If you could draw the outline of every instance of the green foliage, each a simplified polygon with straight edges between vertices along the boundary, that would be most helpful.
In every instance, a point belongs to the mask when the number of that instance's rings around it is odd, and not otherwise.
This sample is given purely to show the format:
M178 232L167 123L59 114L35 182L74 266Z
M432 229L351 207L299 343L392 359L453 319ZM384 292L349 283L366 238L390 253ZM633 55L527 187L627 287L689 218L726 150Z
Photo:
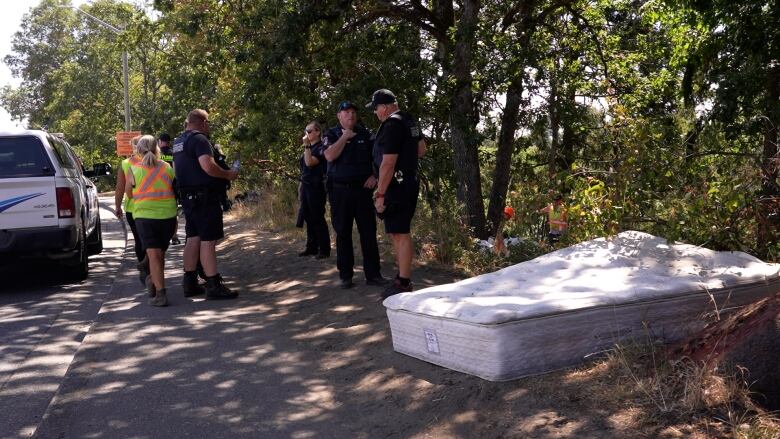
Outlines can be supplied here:
M773 210L776 171L768 164L775 153L780 116L777 32L780 13L765 2L604 0L592 2L424 2L288 1L224 2L216 0L154 1L156 14L118 0L100 0L80 8L124 30L119 36L70 8L67 0L44 0L25 17L5 61L23 81L21 87L1 90L0 101L17 119L27 118L31 126L64 132L86 161L119 161L114 155L113 133L124 129L120 54L127 49L130 61L130 97L134 128L150 133L179 131L187 111L200 106L211 113L213 139L230 155L240 152L245 165L238 188L288 191L297 176L301 130L311 119L335 126L335 104L348 98L361 106L378 87L394 89L403 108L418 117L428 139L428 152L421 162L422 197L414 229L423 253L438 261L469 266L477 273L504 263L472 251L471 230L464 220L463 178L466 163L453 163L453 104L459 83L453 73L462 15L467 4L480 8L468 65L470 98L475 115L462 114L476 130L475 139L482 188L491 188L500 164L497 154L502 144L511 147L508 193L482 193L483 200L499 199L514 207L518 216L506 226L505 234L540 242L545 240L544 216L537 213L557 193L563 193L570 210L570 232L563 245L632 229L720 249L744 250L773 259L778 251ZM506 97L513 85L521 89L514 128ZM361 110L362 123L375 130L379 122L367 111Z
M492 272L535 258L549 251L549 248L533 240L527 239L515 245L508 246L509 254L507 257L497 255L492 252L478 246L474 246L463 250L461 257L456 265L461 268L467 274L471 276Z

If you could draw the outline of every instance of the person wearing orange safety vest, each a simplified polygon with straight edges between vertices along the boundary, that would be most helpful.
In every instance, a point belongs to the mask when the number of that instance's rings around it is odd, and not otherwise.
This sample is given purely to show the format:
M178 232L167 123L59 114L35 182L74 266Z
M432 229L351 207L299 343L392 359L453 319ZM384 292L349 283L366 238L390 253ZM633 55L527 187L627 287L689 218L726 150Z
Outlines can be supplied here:
M148 259L150 275L146 279L146 284L149 295L149 303L154 306L167 306L167 298L164 280L164 256L172 237L176 230L176 221L177 207L173 186L174 172L169 164L160 159L160 149L154 136L144 135L137 142L138 155L142 157L139 163L131 164L125 187L126 194L133 200L133 215Z
M115 192L115 214L117 218L121 220L124 216L131 231L134 241L134 249L137 259L140 279L143 285L148 274L148 262L145 258L145 254L136 226L133 215L133 200L128 197L124 197L126 181L126 177L130 170L131 164L136 164L140 163L141 159L137 154L137 142L140 137L140 135L132 140L132 155L126 159L122 160L119 171L117 174Z
M550 246L560 241L561 236L567 232L568 227L566 207L563 204L563 198L560 194L555 197L554 202L544 208L539 210L540 213L547 213L548 215L549 229L548 238Z

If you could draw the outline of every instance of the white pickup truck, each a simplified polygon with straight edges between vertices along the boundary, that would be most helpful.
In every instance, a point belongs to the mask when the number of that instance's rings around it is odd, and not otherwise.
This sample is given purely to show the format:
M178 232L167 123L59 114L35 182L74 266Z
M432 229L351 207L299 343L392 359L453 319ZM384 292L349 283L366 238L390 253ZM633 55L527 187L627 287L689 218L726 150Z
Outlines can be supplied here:
M60 260L69 267L67 273L72 279L81 280L88 276L88 256L102 252L102 237L96 186L86 177L94 172L84 172L80 161L69 144L60 136L37 130L0 132L0 261L25 257L45 257ZM107 164L96 165L96 170L108 171Z

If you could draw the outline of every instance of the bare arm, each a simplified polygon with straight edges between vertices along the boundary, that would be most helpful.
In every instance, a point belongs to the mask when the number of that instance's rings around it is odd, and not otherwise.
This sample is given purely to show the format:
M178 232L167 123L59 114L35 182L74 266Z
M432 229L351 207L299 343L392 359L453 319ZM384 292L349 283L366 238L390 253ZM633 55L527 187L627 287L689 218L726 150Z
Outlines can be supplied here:
M134 176L132 172L129 172L126 179L125 186L125 193L129 199L133 199L133 192L132 194L134 183Z
M386 193L387 189L389 186L393 177L394 171L398 156L398 154L384 154L379 171L379 176L377 188L377 192L382 194Z
M331 162L337 159L341 154L346 144L350 139L356 135L356 133L349 129L344 129L340 138L336 142L331 145L324 151L324 155L327 161Z
M226 170L217 165L213 157L207 154L204 154L198 157L198 162L205 173L211 177L229 180L235 180L238 176L238 170Z
M304 163L305 163L307 167L313 167L317 166L320 162L317 158L312 155L310 146L304 149Z

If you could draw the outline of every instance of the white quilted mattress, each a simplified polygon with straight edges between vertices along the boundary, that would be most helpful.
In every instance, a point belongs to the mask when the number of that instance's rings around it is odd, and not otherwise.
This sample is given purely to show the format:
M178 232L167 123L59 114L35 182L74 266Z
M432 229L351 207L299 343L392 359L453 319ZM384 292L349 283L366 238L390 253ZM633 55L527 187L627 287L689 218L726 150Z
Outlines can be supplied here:
M395 350L429 362L492 380L504 380L542 373L579 363L585 356L608 348L618 341L649 336L669 341L675 340L702 326L704 314L750 303L780 290L779 265L765 263L743 252L719 252L686 244L669 244L665 239L629 230L609 239L601 238L585 242L494 272L457 282L393 296L385 300Z

